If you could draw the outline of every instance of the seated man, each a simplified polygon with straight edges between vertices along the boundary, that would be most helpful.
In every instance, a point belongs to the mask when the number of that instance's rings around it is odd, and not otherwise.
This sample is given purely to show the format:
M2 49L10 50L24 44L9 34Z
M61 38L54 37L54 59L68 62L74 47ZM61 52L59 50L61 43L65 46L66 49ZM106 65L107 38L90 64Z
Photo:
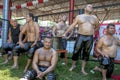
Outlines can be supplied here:
M32 65L34 70L33 70L26 72L26 73L23 78L19 79L22 80L34 80L36 78L40 78L38 79L46 78L43 76L47 75L47 80L55 80L55 77L54 70L57 63L58 57L56 51L52 48L51 47L51 41L52 43L51 38L45 38L44 41L44 47L37 49L34 55L33 60L33 64Z
M7 64L9 60L8 61L9 57L8 59L9 55L12 57L12 51L15 45L18 43L20 31L21 31L22 27L20 27L20 26L17 22L17 20L11 19L10 22L8 33L8 38L7 43L3 45L3 55L5 59L5 62L2 64Z

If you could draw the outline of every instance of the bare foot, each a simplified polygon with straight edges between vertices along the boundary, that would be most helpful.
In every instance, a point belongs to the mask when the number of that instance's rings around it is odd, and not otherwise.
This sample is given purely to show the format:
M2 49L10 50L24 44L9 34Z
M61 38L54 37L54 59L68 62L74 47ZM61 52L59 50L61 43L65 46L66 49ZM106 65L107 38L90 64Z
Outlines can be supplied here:
M98 60L98 58L93 58L93 60Z
M9 63L7 59L5 62L1 63L2 65L7 64Z
M14 65L10 68L13 69L18 69L18 66L14 66Z
M84 75L88 75L89 74L84 71L82 71L80 72Z
M27 80L29 79L21 78L19 79L22 80Z
M73 66L69 69L69 71L73 71L74 68L75 70L76 66L75 65Z
M101 73L101 69L97 66L92 70L100 71Z
M104 79L101 80L108 80L106 79L102 78Z

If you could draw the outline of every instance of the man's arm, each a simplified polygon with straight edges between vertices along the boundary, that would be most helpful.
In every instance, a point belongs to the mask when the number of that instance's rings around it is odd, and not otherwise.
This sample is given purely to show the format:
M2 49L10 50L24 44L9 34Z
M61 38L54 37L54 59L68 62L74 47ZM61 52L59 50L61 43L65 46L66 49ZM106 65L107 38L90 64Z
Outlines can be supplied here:
M26 30L26 25L28 24L25 24L23 28L22 26L22 28L19 35L19 42L22 42L23 34L25 34Z
M19 37L19 42L18 42L21 47L24 47L24 45L22 41L23 35L26 31L27 25L26 27L26 23L22 30L21 32L20 30Z
M20 26L20 31L22 31L23 27L24 26Z
M33 58L32 66L34 70L38 73L40 72L38 68L38 64L37 66L38 62L39 57L38 59L39 54L39 50L40 49L36 50Z
M97 43L96 49L98 53L99 53L103 56L104 55L101 50L101 49L103 45L103 43L102 38L100 38Z
M52 33L53 37L56 37L55 32L57 28L56 29L56 24L53 28Z
M120 46L120 40L118 40L118 46Z
M68 39L72 36L74 31L72 30L68 36L65 38Z
M58 56L56 51L53 51L53 55L51 61L51 66L47 67L49 68L43 72L44 75L54 70L58 60Z
M100 26L99 28L100 24L98 19L95 15L96 22L95 20L95 32L99 30Z
M115 37L117 41L117 45L120 46L120 40L117 36L113 36Z
M26 36L23 40L24 35L22 38L22 42L24 42L28 39L27 38ZM20 32L22 31L23 27L24 26L20 26ZM20 35L20 33L18 34ZM24 34L25 34L25 33L24 32Z
M8 42L12 42L12 38L11 29L9 28L8 38Z
M70 31L77 25L78 21L77 16L76 18L72 24L72 26L71 24L65 32L64 31L63 37L65 35Z

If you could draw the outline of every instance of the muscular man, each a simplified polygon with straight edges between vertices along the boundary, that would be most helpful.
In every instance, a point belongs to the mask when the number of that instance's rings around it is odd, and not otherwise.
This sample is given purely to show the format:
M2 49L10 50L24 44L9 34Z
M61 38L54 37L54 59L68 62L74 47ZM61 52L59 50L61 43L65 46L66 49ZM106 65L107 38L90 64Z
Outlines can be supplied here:
M58 23L54 26L53 30L52 34L53 32L53 36L56 41L53 41L53 46L54 49L61 49L66 50L67 43L67 39L71 36L70 34L67 38L63 38L62 36L63 34L67 29L68 27L66 23L67 18L64 14L60 19ZM61 53L60 57L63 58L65 57L64 53ZM57 45L54 44L55 42ZM72 34L72 33L71 32L71 34Z
M8 61L8 55L12 55L12 51L14 46L18 43L19 37L18 38L21 28L19 24L17 24L17 21L13 19L12 20L11 18L10 23L8 34L8 38L7 43L3 45L3 54L5 58L5 60L4 64L8 63L9 59ZM8 53L8 54L7 55L7 53Z
M78 36L75 44L72 58L73 62L71 67L70 70L71 72L75 67L76 62L78 59L80 54L82 57L82 66L81 71L84 75L88 75L87 74L85 71L86 62L88 61L91 49L92 49L93 41L93 37L94 31L98 29L98 21L97 17L91 14L93 10L93 8L91 4L88 4L85 8L85 13L77 16L76 17L75 21L73 23L67 30L64 34L63 36L65 37L66 33L67 33L71 30L77 25L78 25Z
M47 76L47 80L55 80L55 77L54 70L56 66L58 58L56 51L52 48L51 47L51 42L52 44L51 38L47 38L47 36L44 40L44 47L40 48L37 50L36 51L34 55L33 62L33 68L34 70L26 72L26 73L23 78L19 79L22 80L34 80L36 78L42 79L46 74Z
M107 29L107 31L105 35L99 39L99 40L96 47L97 52L101 54L103 59L100 64L100 67L102 74L103 77L102 80L107 80L106 77L110 78L114 68L114 62L113 62L115 57L116 57L118 45L120 46L120 40L116 37L112 35L115 33L115 25L113 24L108 24ZM106 58L106 62L105 60ZM106 63L107 62L109 63Z
M15 47L13 53L14 51L14 58L13 56L14 60L14 63L12 67L13 68L18 68L18 57L19 53L23 51L24 52L28 51L27 55L28 57L28 59L27 64L24 71L25 73L28 68L30 64L35 50L40 46L38 41L39 39L39 30L38 23L34 22L34 15L32 13L28 13L30 14L26 16L26 23L23 28L21 32L20 31L19 40L19 45L18 45ZM27 40L26 38L27 42L24 43L24 45L22 41L23 34L26 34ZM40 43L41 45L41 42Z

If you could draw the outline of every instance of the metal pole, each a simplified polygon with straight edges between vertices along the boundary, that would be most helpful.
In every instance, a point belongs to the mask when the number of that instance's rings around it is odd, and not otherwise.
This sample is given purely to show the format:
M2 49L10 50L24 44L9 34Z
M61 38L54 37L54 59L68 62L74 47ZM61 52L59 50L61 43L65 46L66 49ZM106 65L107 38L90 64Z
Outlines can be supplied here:
M7 41L8 27L8 18L9 4L9 0L4 0L3 11L3 18L4 20L2 22L2 45L6 43Z
M12 0L9 0L9 13L8 19L10 20L12 15L12 9L11 11L10 7L12 7Z
M72 24L73 22L74 10L74 0L70 0L70 7L69 20L69 24Z

